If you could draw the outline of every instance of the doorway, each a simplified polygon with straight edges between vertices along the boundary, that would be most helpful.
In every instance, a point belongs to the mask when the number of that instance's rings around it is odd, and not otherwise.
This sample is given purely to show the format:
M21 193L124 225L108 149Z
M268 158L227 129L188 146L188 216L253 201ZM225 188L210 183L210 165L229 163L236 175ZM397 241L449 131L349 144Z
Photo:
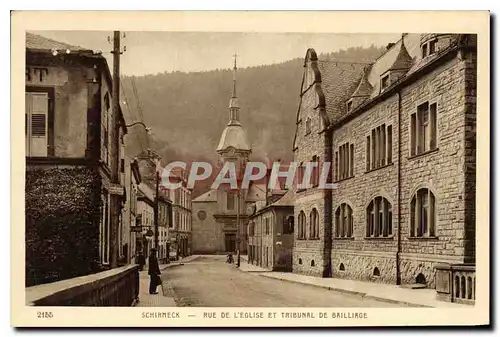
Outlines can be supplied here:
M228 252L236 252L236 235L234 234L225 234L225 251Z

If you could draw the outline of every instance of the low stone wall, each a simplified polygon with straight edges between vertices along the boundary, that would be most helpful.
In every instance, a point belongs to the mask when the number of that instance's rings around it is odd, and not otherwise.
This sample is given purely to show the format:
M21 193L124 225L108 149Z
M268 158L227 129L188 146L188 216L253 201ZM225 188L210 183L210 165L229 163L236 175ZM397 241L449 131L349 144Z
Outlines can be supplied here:
M98 273L46 284L29 287L26 288L26 305L31 306L131 306L136 302L139 292L139 269L138 265L130 265Z

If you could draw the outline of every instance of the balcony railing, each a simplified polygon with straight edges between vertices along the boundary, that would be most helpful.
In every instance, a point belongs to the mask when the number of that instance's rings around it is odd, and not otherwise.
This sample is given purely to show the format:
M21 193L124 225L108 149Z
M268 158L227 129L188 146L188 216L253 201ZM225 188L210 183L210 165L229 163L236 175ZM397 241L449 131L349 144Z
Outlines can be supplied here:
M139 290L139 267L135 264L122 267L102 272L61 281L26 288L26 304L33 306L131 306L135 304L138 298Z
M458 265L440 265L436 267L436 283L437 299L464 304L475 304L475 287L476 285L475 264L460 264Z

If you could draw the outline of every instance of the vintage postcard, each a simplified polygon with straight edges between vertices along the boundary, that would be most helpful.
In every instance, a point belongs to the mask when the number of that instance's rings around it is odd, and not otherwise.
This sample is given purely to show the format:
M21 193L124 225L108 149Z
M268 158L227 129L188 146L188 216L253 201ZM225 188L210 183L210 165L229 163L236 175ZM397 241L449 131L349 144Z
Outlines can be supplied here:
M12 186L12 238L12 326L23 327L110 326L116 327L151 326L163 327L312 326L489 325L489 187L490 45L489 12L22 12L12 12Z

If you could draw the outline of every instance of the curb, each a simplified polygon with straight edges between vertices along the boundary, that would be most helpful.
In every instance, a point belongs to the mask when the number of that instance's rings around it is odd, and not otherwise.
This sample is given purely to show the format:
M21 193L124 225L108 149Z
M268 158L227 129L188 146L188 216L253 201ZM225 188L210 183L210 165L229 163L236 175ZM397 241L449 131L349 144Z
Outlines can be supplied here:
M305 283L293 280L283 278L279 278L267 275L262 275L262 274L258 276L260 276L272 279L279 280L292 283L315 287L346 294L351 295L358 296L363 298L376 300L378 301L396 304L400 304L412 307L435 308L432 306L424 305L420 304L412 303L405 301L401 301L384 298L371 295L367 295L367 293L337 288L309 283Z

